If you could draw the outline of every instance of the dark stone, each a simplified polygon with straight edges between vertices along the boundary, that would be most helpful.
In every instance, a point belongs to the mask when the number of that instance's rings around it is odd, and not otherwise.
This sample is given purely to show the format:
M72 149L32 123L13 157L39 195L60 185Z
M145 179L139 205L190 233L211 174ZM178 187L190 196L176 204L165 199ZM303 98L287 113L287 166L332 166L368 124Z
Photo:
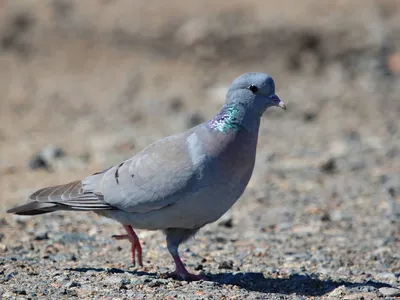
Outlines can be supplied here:
M155 281L152 281L149 283L148 284L149 287L158 287L163 285L163 282L157 280L153 280Z
M50 170L51 167L50 166L43 157L39 154L36 155L30 159L29 164L29 168L33 170L41 169Z
M215 241L218 243L225 243L226 242L226 238L222 237L219 237L219 236L215 238Z
M228 228L232 228L233 226L233 218L229 217L231 218L227 218L227 219L222 221L217 224L220 226L222 226Z
M307 112L303 114L303 120L306 122L311 122L315 121L316 117L317 119L317 114L314 112Z
M393 198L396 198L396 192L394 188L392 187L391 186L388 190L389 195Z
M223 261L220 263L218 268L221 269L225 269L232 270L233 268L233 261L231 260L227 261Z
M321 164L320 169L321 171L325 173L332 174L336 172L337 170L337 166L336 162L334 158L330 158L325 162Z
M322 216L321 217L321 221L327 222L332 220L331 219L330 216L328 212L324 212Z
M48 234L48 232L40 232L35 235L35 240L38 241L47 240L49 239Z
M66 285L67 288L80 287L81 285L80 283L75 281L72 281Z
M183 107L183 103L182 99L178 97L173 97L175 98L170 99L170 107L171 111L175 112L179 112L181 111Z
M24 290L15 290L14 293L20 295L27 295L26 291Z

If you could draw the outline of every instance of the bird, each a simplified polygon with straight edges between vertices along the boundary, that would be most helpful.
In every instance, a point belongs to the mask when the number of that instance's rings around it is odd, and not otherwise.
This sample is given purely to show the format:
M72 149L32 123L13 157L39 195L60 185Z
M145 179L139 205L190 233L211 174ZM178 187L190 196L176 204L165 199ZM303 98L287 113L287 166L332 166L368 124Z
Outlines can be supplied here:
M243 74L236 78L228 89L222 109L211 119L186 131L159 140L151 144L130 158L114 166L80 180L61 185L41 189L30 195L28 203L8 210L7 212L19 215L37 215L57 211L92 211L102 216L121 222L127 234L113 236L116 240L127 239L131 242L132 262L143 266L141 243L134 229L162 230L166 237L167 248L175 263L175 270L167 275L171 277L190 281L204 279L204 276L191 273L187 270L180 257L178 249L181 244L197 233L200 228L219 219L242 195L250 179L254 168L261 117L268 107L279 107L286 110L286 106L275 93L275 83L271 76L265 73L252 72Z

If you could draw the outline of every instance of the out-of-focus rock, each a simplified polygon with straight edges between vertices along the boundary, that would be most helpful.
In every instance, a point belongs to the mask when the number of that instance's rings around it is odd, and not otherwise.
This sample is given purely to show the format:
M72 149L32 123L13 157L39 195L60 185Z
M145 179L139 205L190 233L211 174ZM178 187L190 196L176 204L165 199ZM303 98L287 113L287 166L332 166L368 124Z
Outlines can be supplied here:
M228 228L232 228L233 226L233 216L232 209L230 209L217 221L218 225L224 227Z
M29 168L33 170L40 169L50 170L50 164L46 163L48 162L39 154L34 155L29 161Z
M387 66L390 72L398 74L399 72L400 74L400 52L396 53L394 53L389 56L387 62Z
M400 296L400 289L392 287L383 287L379 289L379 292L383 295L389 297L396 297Z
M325 173L330 174L332 174L336 172L337 171L337 167L336 160L333 158L329 158L327 161L323 162L320 166L320 170Z
M29 166L31 170L40 169L51 170L52 166L52 165L55 161L63 158L67 156L64 150L59 147L53 145L49 145L45 147L44 147L41 151L32 157L29 162Z

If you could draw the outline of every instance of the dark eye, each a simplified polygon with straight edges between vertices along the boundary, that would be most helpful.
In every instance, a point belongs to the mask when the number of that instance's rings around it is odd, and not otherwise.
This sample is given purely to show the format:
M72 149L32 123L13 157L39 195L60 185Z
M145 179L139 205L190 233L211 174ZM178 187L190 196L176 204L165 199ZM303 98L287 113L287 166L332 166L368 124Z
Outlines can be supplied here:
M248 89L255 94L256 93L257 93L259 89L258 88L258 87L254 85L251 85L246 88Z

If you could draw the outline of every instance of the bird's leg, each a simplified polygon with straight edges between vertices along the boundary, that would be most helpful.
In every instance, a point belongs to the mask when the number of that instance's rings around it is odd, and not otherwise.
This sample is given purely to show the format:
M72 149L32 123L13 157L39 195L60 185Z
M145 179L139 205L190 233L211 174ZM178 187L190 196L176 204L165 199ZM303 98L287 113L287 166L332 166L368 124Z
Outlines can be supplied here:
M180 258L178 251L179 244L167 235L167 244L168 250L172 257L175 263L176 267L175 271L173 272L168 274L169 277L177 277L184 280L191 281L203 280L207 279L203 276L194 274L188 272L185 266Z
M124 235L113 235L112 237L118 240L127 239L131 242L131 248L132 262L134 266L136 263L136 251L137 253L138 262L139 266L143 267L142 252L142 248L138 237L133 229L130 225L123 225L128 234Z

